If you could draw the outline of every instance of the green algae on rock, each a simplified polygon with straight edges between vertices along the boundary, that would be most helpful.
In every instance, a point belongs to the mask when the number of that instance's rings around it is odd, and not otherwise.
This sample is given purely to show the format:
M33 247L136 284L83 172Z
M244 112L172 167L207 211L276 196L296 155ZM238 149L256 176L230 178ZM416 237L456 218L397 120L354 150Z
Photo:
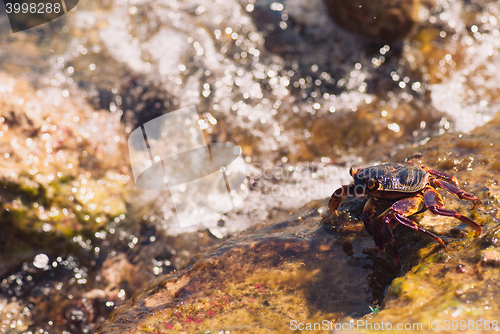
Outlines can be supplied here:
M48 91L35 91L23 81L0 74L1 85L0 90L0 160L0 214L4 235L22 235L25 242L45 247L60 237L70 237L80 233L92 233L126 211L125 202L130 179L126 156L120 154L125 146L124 132L117 116L104 112L97 112L83 103L78 105Z
M0 332L33 332L37 331L61 332L76 331L91 332L111 310L105 306L107 302L121 303L118 292L134 291L145 286L140 279L147 283L154 275L149 276L131 265L125 266L120 263L120 269L129 269L126 275L115 269L106 268L108 261L100 261L109 251L110 244L118 250L120 242L110 236L104 240L106 233L125 217L127 196L130 180L125 141L125 132L117 115L95 110L77 98L69 97L69 92L55 88L46 88L35 91L25 80L0 73L0 221L2 225L0 236L0 272L1 278L0 319ZM95 292L105 285L100 277L109 283L110 289L100 294ZM111 291L117 280L121 288Z

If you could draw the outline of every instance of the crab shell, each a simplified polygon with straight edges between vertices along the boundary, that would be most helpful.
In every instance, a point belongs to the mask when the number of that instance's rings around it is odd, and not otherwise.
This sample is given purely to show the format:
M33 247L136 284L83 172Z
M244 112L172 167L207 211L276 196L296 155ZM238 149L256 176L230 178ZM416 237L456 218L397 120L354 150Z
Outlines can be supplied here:
M429 181L430 174L419 166L413 164L389 163L385 163L380 165L356 169L351 168L350 173L354 180L354 184L366 187L369 193L374 197L385 199L406 197L410 194L423 190Z

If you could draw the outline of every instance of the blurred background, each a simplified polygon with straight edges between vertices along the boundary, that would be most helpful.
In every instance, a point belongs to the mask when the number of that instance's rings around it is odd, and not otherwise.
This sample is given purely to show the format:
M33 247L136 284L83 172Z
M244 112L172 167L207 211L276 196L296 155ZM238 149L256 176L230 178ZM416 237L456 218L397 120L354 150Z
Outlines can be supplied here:
M279 222L310 201L327 198L337 187L350 181L349 167L374 164L390 158L397 149L419 145L443 133L455 131L465 134L489 121L498 110L500 73L499 2L482 0L279 0L188 0L85 0L63 16L35 28L13 34L4 7L0 6L0 289L0 333L94 333L112 311L155 278L177 270L194 255L247 228L264 223ZM161 115L192 105L196 106L207 143L231 142L241 147L247 170L250 192L244 204L215 220L180 229L169 193L137 189L131 173L127 143L128 135L138 126Z

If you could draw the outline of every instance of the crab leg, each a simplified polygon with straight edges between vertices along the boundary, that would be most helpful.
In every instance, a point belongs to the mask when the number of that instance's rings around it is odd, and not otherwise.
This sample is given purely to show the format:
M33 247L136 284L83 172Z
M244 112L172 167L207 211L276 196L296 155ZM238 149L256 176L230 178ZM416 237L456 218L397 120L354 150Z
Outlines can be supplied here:
M370 197L368 201L366 202L362 213L364 217L370 218L374 213L379 201L373 197Z
M405 226L418 231L426 235L443 246L445 246L443 240L434 234L426 230L405 216L401 214L397 213L394 213L393 216L395 220Z
M448 174L438 171L437 171L425 166L421 166L422 170L423 169L432 175L436 176L440 178L449 182L451 182L457 186L458 186L458 180L454 177Z
M393 251L393 254L399 265L400 261L396 243L390 227L392 219L391 215L387 215L383 217L377 217L370 225L371 229L373 230L372 233L375 244L378 250L384 251L384 244L388 243Z
M413 221L407 217L410 216L422 210L424 206L424 199L421 194L417 195L418 196L403 199L398 201L391 206L388 210L390 211L388 215L396 221L409 228L416 230L425 234L437 242L444 246L445 245L441 238L426 230Z
M365 228L373 237L373 233L371 229L372 220L371 219L375 211L377 205L379 201L372 197L371 197L365 204L363 211L363 220Z
M384 224L382 228L382 231L386 241L390 244L391 248L392 248L393 254L398 264L400 265L400 259L396 243L390 227L390 221L392 220L388 215L384 220Z
M481 226L476 223L470 219L460 214L454 210L444 208L441 196L439 194L434 188L428 187L424 192L423 196L425 205L425 207L429 209L436 214L445 216L449 216L454 217L460 220L472 228L475 232L475 236L479 236L482 230ZM447 185L452 186L451 183ZM460 197L457 193L456 195ZM470 195L475 196L471 194L467 194ZM480 203L479 199L475 198L479 201ZM449 189L443 188L447 190Z
M400 263L397 247L391 230L391 222L400 223L407 227L420 232L426 235L442 245L445 246L444 242L437 236L421 227L407 217L421 211L424 207L424 200L421 194L417 195L418 196L403 199L398 201L383 213L377 217L371 225L371 227L376 245L378 249L383 251L383 244L388 243L390 244L397 262Z
M328 205L331 211L334 215L338 215L336 210L340 204L342 200L343 196L367 195L367 193L364 187L362 186L352 184L350 185L344 185L337 189L332 195Z
M384 244L389 241L386 241L385 237L384 239L383 228L384 223L383 219L378 219L372 220L368 217L365 221L365 226L366 228L373 237L376 247L379 251L384 251Z
M473 206L471 210L475 209L477 207L481 204L482 204L481 200L479 199L474 195L470 193L468 193L456 186L445 181L436 179L435 178L431 178L430 180L430 184L434 187L439 187L444 189L450 193L456 196L460 199L463 199L468 200L473 202Z

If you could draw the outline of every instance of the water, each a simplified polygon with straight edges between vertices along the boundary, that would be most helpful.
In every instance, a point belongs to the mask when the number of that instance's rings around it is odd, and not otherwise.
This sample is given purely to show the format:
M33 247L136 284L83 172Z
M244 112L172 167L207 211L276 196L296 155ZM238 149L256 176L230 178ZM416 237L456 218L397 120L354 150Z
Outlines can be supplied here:
M328 197L339 185L349 182L348 167L372 164L388 158L395 147L419 144L438 134L453 131L468 132L488 121L498 107L499 28L497 19L500 6L495 2L477 1L465 4L449 1L424 2L418 12L423 22L410 42L389 45L368 41L336 26L328 17L321 0L303 1L166 1L85 1L61 19L23 33L11 34L4 14L0 19L1 36L0 67L2 72L29 83L48 109L51 104L64 109L72 102L65 124L100 145L101 159L118 147L137 126L167 112L195 104L201 117L206 140L210 142L232 142L242 148L249 176L250 194L242 206L215 220L185 229L179 228L169 193L139 190L129 179L129 204L126 215L114 218L96 234L80 236L49 254L48 267L39 268L33 261L45 250L30 251L23 262L4 273L2 318L13 328L20 325L12 319L32 319L31 331L61 329L77 332L92 332L95 328L88 323L98 323L114 306L130 296L136 287L130 277L123 278L125 286L110 294L112 286L90 282L87 276L102 277L102 264L118 254L126 254L130 268L144 268L142 284L158 274L169 272L199 249L189 244L211 245L219 239L253 225L278 221L309 201ZM36 316L45 312L29 300L33 282L48 295L57 291L58 284L65 280L63 293L76 296L63 302L51 300L72 309L64 317L75 320L71 326ZM158 243L191 231L185 242L166 250ZM74 268L49 265L59 258L75 263ZM89 111L88 116L76 121L72 116L78 114L75 104ZM14 85L3 79L0 95L9 94ZM12 146L2 146L1 160ZM75 187L77 192L89 187L79 182ZM84 298L94 301L95 306L84 306ZM14 305L11 318L7 316L8 305ZM78 278L71 272L75 267L82 272ZM92 108L102 111L94 118ZM137 267L139 259L149 264ZM82 261L90 254L94 261ZM45 157L43 152L37 155L41 161Z

